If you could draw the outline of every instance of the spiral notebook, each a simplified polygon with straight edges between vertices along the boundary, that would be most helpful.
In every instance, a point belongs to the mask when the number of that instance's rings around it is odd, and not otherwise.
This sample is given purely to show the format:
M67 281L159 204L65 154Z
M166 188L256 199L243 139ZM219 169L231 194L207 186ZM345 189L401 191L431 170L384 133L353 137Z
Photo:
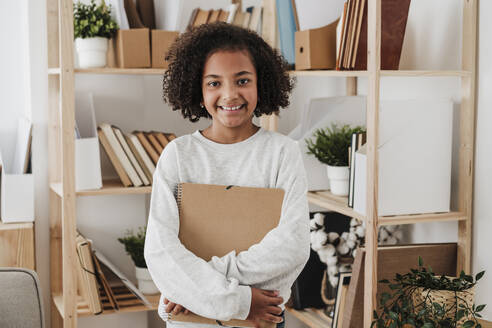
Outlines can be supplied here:
M222 256L234 250L238 253L247 249L251 246L260 242L267 233L278 225L280 218L284 193L283 189L215 185L184 183L177 185L176 196L180 218L179 239L185 247L196 255L207 261L214 256ZM210 323L216 323L216 320L201 317L194 314L173 316L169 313L168 320L175 321ZM231 320L231 322L220 322L224 325L231 326L253 327L252 323L244 320Z

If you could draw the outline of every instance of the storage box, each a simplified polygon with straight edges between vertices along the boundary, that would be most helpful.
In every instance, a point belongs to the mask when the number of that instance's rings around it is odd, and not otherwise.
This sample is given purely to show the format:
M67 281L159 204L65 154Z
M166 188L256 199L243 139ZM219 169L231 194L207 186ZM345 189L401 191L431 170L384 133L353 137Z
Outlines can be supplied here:
M329 25L319 28L295 32L295 66L296 70L321 69L334 69L336 65L336 28L338 23L338 19Z
M116 38L116 63L119 68L148 68L151 66L150 53L150 43L149 28L142 28L140 29L118 30Z
M11 174L7 173L0 154L0 168L1 172L0 177L1 181L0 186L0 214L1 221L5 223L20 222L30 222L34 221L34 178L32 174Z
M99 141L97 133L97 127L95 115L94 101L92 93L86 95L77 94L75 98L75 114L76 126L75 153L75 185L77 191L92 189L98 189L102 188L102 182L100 160Z
M151 30L151 54L152 68L167 68L169 63L165 60L165 56L168 50L171 45L175 40L179 34L179 32L175 31L155 30Z

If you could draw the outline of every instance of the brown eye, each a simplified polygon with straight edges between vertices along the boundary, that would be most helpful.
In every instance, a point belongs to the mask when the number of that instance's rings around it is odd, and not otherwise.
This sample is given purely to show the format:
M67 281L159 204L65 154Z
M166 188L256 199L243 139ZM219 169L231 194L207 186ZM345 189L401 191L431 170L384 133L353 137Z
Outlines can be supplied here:
M247 84L250 80L246 78L244 78L239 80L238 81L238 85L243 85Z
M208 86L215 87L219 86L220 83L217 81L211 81L207 83Z

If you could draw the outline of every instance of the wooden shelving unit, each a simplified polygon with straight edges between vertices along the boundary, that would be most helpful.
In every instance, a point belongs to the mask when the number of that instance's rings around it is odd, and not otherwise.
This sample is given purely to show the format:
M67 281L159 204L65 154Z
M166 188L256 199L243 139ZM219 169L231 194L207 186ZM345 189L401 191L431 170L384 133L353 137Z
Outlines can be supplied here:
M6 223L0 222L0 267L21 267L35 270L35 249L34 226L34 222L18 223Z
M337 197L328 192L309 192L308 197L309 201L324 208L364 220L366 224L366 249L364 305L364 328L369 328L376 303L377 269L377 230L380 225L443 221L459 221L458 244L458 270L470 271L471 245L474 139L475 119L475 97L477 22L477 0L463 0L463 24L462 69L453 71L380 71L381 0L368 0L368 71L291 71L292 76L308 76L346 78L347 95L357 95L357 77L368 79L367 114L368 157L367 194L368 203L365 216L360 215L347 206L346 198ZM377 212L378 178L378 159L377 152L379 119L378 114L380 86L381 77L444 77L461 78L462 92L459 161L459 204L457 212L385 217L379 217ZM102 189L76 192L74 172L74 135L75 125L74 104L74 86L75 74L163 75L164 69L122 69L116 68L74 69L72 0L47 0L49 108L49 140L50 228L52 317L52 327L77 327L77 316L90 315L81 301L77 298L75 238L76 234L76 197L87 196L133 194L146 194L151 192L151 187L125 188L117 181L104 181ZM330 323L324 315L313 309L298 311L288 308L287 311L311 327L329 327ZM119 312L132 312L156 309L158 299L152 299L152 307L130 306ZM265 128L276 129L276 119L273 115L270 121L261 121Z

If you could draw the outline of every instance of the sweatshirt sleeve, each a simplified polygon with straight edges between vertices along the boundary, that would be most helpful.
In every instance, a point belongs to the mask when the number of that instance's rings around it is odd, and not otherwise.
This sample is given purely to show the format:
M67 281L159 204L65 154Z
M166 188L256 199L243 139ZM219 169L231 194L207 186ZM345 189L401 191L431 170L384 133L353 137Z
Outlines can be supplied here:
M274 279L279 281L293 276L286 273L296 272L294 280L302 270L309 257L310 249L309 226L309 210L307 200L307 180L300 151L297 145L293 143L286 149L283 157L280 162L276 187L283 189L285 193L282 206L282 210L279 225L268 233L259 244L253 245L247 250L237 254L233 251L222 257L214 257L209 261L218 271L223 273L229 278L238 279L241 284L249 285L262 284Z
M202 259L196 256L185 248L178 239L179 225L179 214L174 194L174 190L179 180L178 159L175 142L171 142L164 150L153 177L153 185L144 254L148 268L153 280L163 295L173 302L182 305L191 311L202 316L219 320L246 319L249 313L251 301L251 290L249 286L241 286L236 278L227 278Z

